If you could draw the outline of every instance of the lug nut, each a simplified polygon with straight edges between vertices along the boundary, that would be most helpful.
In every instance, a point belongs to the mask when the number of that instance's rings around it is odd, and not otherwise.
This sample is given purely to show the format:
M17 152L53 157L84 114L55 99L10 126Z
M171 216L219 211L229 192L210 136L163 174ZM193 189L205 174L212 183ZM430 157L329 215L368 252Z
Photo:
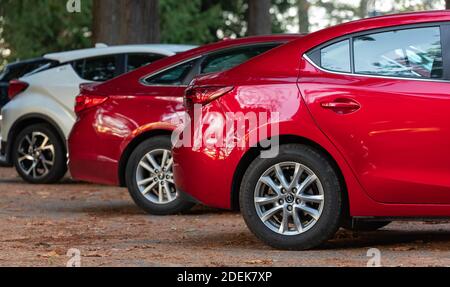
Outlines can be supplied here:
M295 193L297 192L297 189L295 188L294 187L292 191Z
M288 211L292 211L293 209L294 208L290 205L287 207Z
M297 204L300 204L301 202L300 198L299 200L298 198L296 201Z
M279 204L282 205L284 204L284 201L283 200L279 200Z

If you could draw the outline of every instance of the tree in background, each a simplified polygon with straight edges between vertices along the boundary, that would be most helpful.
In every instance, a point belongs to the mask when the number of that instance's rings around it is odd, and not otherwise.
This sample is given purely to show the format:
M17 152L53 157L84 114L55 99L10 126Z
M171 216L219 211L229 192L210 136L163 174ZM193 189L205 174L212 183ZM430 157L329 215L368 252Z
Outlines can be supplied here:
M187 1L173 0L82 0L82 13L67 13L65 0L0 0L0 66L9 61L39 56L45 53L90 47L97 42L112 44L152 42L177 43L203 44L229 37L233 38L256 34L277 33L292 31L308 32L347 21L367 17L372 0L345 1L341 0L191 0ZM439 9L446 7L450 9L450 0L390 0L393 5L393 12ZM377 3L383 3L387 0L378 0Z
M160 0L161 30L161 41L165 43L176 43L199 44L211 42L217 40L217 29L223 25L222 12L222 7L218 1L213 1L191 0L187 1L171 0Z
M272 18L270 12L271 4L271 0L248 0L248 7L249 11L248 22L248 35L260 35L271 34L272 30Z
M116 0L112 1L98 0L94 0L94 6L93 13L94 17L93 21L94 41L105 43L110 45L125 44L159 43L160 37L159 0Z
M3 48L11 51L8 59L24 59L39 56L49 52L73 49L83 48L91 45L91 28L92 18L90 1L83 1L83 8L81 13L68 13L66 9L65 1L57 0L0 0L1 4L0 18L2 18L0 30L4 30L1 35L5 42L2 44Z
M298 0L298 9L299 29L299 33L309 33L310 31L310 25L309 12L311 5L308 0Z

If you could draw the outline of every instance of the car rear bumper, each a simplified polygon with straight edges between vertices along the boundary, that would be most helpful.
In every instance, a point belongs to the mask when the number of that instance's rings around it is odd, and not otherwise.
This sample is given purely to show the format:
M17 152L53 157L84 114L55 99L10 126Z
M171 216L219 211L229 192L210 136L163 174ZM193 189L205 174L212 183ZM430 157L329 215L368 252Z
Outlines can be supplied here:
M12 165L11 159L10 158L7 153L7 151L8 143L5 141L3 141L1 135L0 136L0 167L11 167ZM2 122L3 118L1 114L0 115L0 130L1 132Z
M69 167L71 175L74 179L88 182L111 185L119 185L118 171L119 161L119 156L114 156L111 150L116 146L118 150L120 144L113 140L97 134L95 127L88 119L77 122L74 126L68 140L69 160Z
M233 209L232 187L235 170L241 156L241 152L231 152L223 148L214 148L195 150L188 147L173 148L174 166L174 178L178 189L205 205L222 209Z

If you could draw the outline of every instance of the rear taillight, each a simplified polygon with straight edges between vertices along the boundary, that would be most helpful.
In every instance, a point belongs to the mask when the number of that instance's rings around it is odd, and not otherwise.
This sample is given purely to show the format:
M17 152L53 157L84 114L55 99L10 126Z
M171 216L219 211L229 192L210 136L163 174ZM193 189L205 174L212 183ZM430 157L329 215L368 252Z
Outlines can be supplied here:
M13 98L27 89L29 85L28 83L17 80L13 80L9 82L8 93L8 95L9 99L13 99Z
M92 108L99 105L103 104L108 98L107 96L89 95L80 94L80 95L76 97L75 106L74 110L77 115L88 109Z
M189 106L197 104L205 105L219 98L232 91L235 88L230 86L225 87L221 86L217 87L198 87L194 86L186 90L185 97L185 106Z

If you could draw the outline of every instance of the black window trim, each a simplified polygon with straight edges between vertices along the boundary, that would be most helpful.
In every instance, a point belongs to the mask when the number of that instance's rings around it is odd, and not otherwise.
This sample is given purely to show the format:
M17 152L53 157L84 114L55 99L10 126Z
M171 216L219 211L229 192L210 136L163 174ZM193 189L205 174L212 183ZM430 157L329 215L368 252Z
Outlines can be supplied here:
M377 29L372 29L339 37L317 46L304 53L303 58L306 60L316 68L324 72L341 75L363 77L373 78L392 79L419 81L433 82L450 83L450 49L446 49L446 47L450 47L450 22L428 22L430 23L400 25ZM421 28L426 28L429 27L439 27L441 32L441 39L442 53L444 73L443 78L439 79L427 78L403 77L383 75L378 75L355 73L354 52L354 39L357 37L379 33ZM334 71L323 68L320 59L320 51L324 48L348 39L350 43L350 50L351 72L342 72Z
M156 71L150 74L144 76L139 79L139 83L147 87L188 87L188 83L180 85L158 84L150 84L145 81L153 76L154 77L171 69L183 64L193 61L197 60L193 67L186 77L187 78L192 74L192 70L201 68L201 64L205 61L206 58L212 55L221 53L239 48L246 48L260 46L277 44L282 45L290 41L273 41L271 42L265 42L253 43L241 45L236 45L228 47L214 51L204 53L188 59L183 60L174 64L170 66Z

